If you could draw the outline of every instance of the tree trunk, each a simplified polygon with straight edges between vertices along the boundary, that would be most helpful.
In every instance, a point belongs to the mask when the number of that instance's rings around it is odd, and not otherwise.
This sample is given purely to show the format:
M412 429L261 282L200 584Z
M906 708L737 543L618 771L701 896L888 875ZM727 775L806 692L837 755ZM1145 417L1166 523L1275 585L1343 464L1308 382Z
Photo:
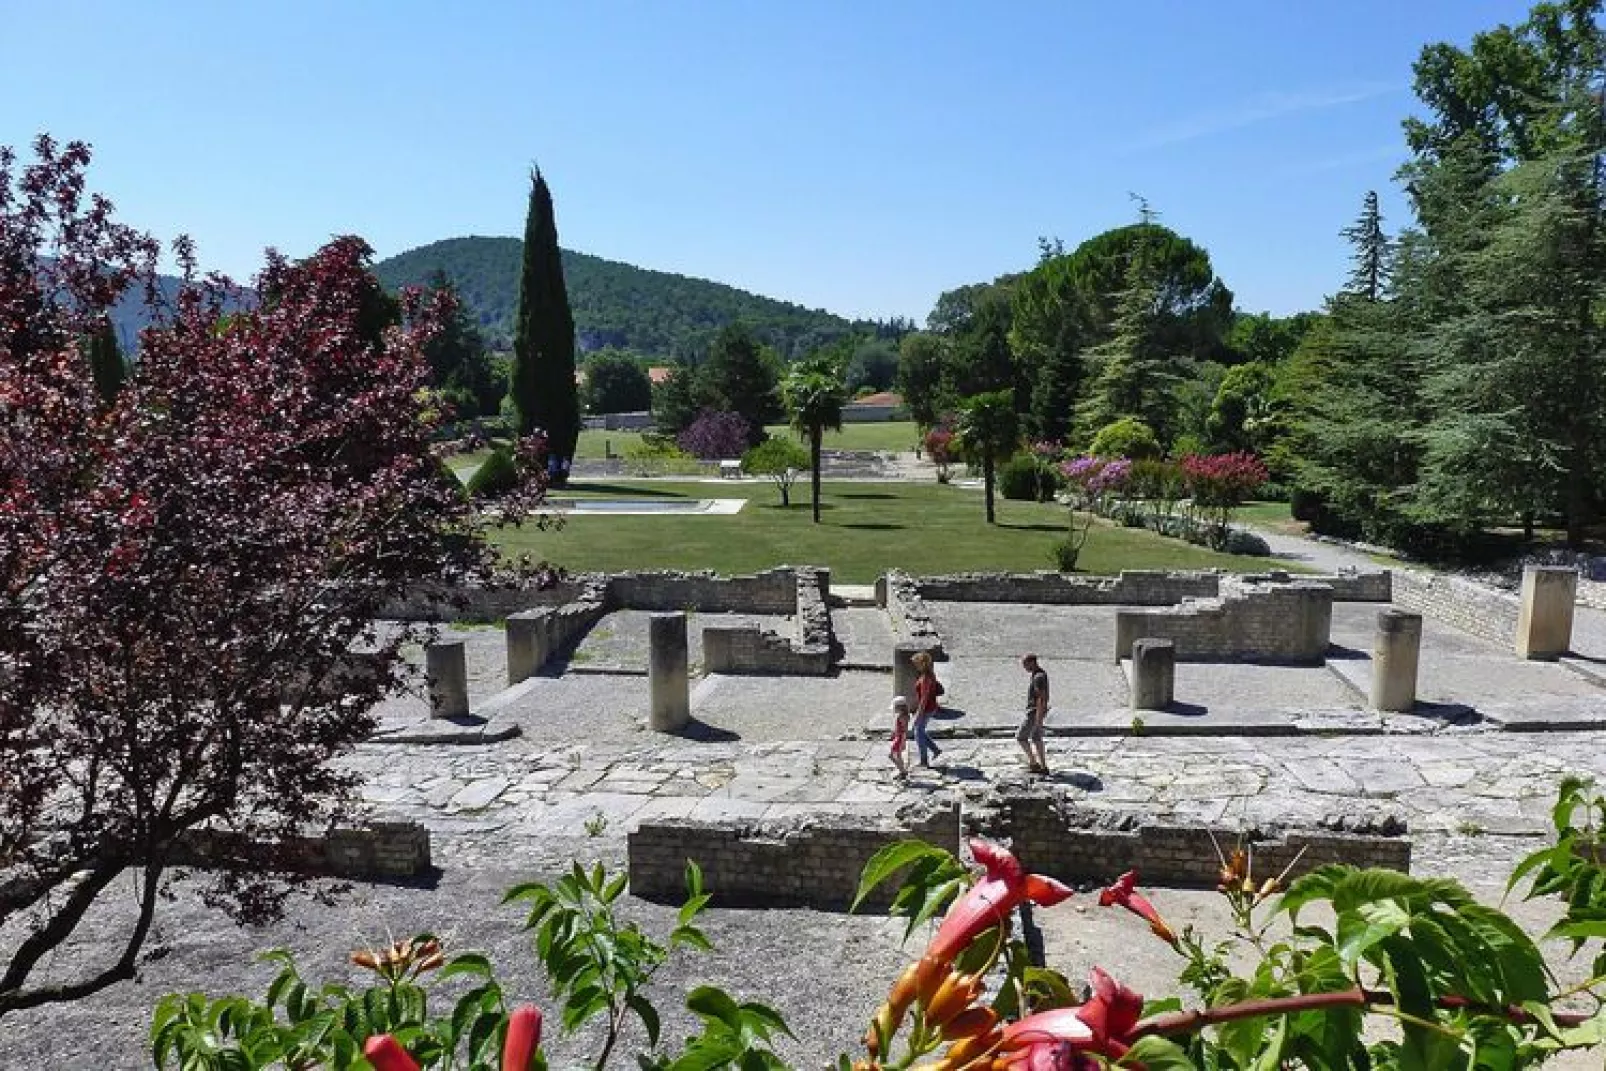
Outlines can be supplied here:
M994 483L994 460L992 454L989 450L983 456L984 495L985 499L986 522L990 525L995 524Z
M1523 535L1525 543L1532 543L1535 532L1535 511L1531 508L1522 511L1521 519L1523 530Z
M823 434L823 427L810 428L812 515L813 523L820 524L821 451Z

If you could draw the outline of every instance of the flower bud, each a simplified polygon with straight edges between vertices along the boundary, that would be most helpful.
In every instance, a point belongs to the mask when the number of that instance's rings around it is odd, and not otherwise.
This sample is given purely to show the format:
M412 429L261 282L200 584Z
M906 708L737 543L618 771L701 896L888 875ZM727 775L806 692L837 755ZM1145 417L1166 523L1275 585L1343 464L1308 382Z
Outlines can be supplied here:
M959 1071L970 1066L996 1046L1001 1038L999 1031L993 1030L959 1040L946 1051L941 1065L950 1071Z
M997 1022L997 1015L992 1009L984 1006L972 1006L966 1008L942 1026L942 1035L945 1040L965 1039L988 1034Z
M951 972L951 964L935 957L927 955L916 966L916 977L915 984L918 1001L923 1008L928 1006L939 988L949 976Z
M981 980L978 976L953 973L933 997L926 1010L926 1026L943 1026L967 1008L979 992Z
M351 954L350 959L354 965L370 970L378 970L378 963L373 952L366 950L359 950Z

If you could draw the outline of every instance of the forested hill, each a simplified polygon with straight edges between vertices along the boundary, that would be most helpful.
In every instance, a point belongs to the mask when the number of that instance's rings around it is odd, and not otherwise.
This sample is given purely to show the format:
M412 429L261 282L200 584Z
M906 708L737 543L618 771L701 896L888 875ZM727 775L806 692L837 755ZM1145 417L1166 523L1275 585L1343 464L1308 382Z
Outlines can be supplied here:
M753 294L722 284L634 266L564 249L563 264L580 350L587 351L613 346L660 358L699 357L718 328L737 320L745 321L759 338L789 357L796 357L852 331L855 324L832 314ZM446 272L476 315L490 345L506 349L511 343L521 260L521 240L509 237L465 237L444 240L382 260L373 269L387 288L426 284L437 268Z

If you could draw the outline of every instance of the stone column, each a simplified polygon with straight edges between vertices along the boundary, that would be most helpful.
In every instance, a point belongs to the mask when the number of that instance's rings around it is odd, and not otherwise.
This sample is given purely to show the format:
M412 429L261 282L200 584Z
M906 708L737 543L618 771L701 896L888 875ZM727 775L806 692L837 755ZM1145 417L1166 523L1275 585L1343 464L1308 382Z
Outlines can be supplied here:
M1175 642L1168 639L1141 638L1134 641L1132 647L1130 696L1132 710L1165 710L1174 700L1175 660Z
M915 654L923 652L929 653L929 646L918 643L898 643L894 645L893 658L893 696L902 695L909 700L911 712L914 708L914 685L918 674L909 659Z
M1372 654L1372 679L1370 693L1370 706L1378 711L1409 712L1415 706L1422 622L1422 615L1390 608L1379 612Z
M649 619L649 637L650 729L662 732L676 732L685 727L690 719L689 701L687 620L684 612L653 613Z
M509 615L505 622L507 673L507 684L512 686L540 672L549 654L546 642L548 609L533 609Z
M426 646L426 670L429 686L431 718L460 718L469 715L465 648L463 639L440 639Z
M1577 572L1571 567L1530 566L1524 568L1515 651L1520 658L1553 660L1569 651L1576 594Z

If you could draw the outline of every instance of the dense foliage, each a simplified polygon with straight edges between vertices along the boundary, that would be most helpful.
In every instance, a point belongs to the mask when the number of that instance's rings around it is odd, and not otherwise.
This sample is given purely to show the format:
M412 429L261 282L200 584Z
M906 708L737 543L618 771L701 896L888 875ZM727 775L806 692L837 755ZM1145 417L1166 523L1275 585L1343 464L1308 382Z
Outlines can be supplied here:
M1405 123L1411 158L1404 170L1414 221L1390 239L1371 194L1347 234L1354 248L1354 271L1328 310L1330 326L1305 353L1290 359L1300 387L1286 392L1296 411L1288 452L1302 489L1315 498L1306 510L1322 527L1428 552L1455 551L1493 524L1557 517L1577 545L1606 500L1606 340L1601 337L1606 315L1606 109L1598 90L1606 76L1606 39L1599 0L1537 5L1527 22L1478 34L1466 50L1443 44L1425 48L1415 67L1415 88L1427 111Z
M652 406L652 385L646 369L640 361L621 351L608 349L589 355L584 364L585 381L583 395L587 413L604 414L647 411Z
M394 683L411 627L378 636L373 623L381 607L421 579L463 578L484 568L483 544L464 498L429 451L433 424L424 347L447 310L409 295L395 324L360 239L340 237L301 264L273 257L258 280L259 305L229 314L226 283L187 286L142 339L138 364L108 406L80 346L118 296L150 280L157 244L114 221L109 203L84 193L88 148L38 139L36 164L18 170L12 152L0 150L0 679L0 989L0 1013L83 996L133 975L169 868L194 851L201 832L215 863L214 896L246 916L272 912L283 899L288 837L346 813L354 781L329 761L372 731L368 709ZM117 945L40 970L120 878L139 907L135 922ZM374 651L363 673L351 669L354 643ZM194 259L182 241L176 252L188 272Z
M582 353L612 347L660 360L693 359L702 356L721 327L740 321L749 324L757 339L790 360L866 327L828 313L756 295L720 283L642 268L564 249L561 260L574 317L577 346ZM493 348L511 347L521 256L521 240L507 237L466 237L443 240L376 263L375 274L392 290L425 283L435 271L444 271L454 280Z

